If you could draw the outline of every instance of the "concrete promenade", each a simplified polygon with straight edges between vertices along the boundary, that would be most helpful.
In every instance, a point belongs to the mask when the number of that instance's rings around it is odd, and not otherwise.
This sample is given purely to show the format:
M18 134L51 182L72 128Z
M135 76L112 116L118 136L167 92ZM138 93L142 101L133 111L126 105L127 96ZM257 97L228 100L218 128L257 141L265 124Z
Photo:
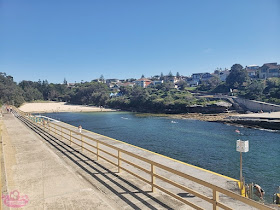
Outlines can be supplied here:
M69 141L64 141L39 129L35 129L22 122L11 114L5 114L2 120L2 136L4 167L2 174L6 179L3 185L4 194L17 189L22 195L28 195L29 203L22 209L193 209L188 206L158 190L152 193L151 186L147 183L141 181L125 172L117 173L116 167L104 161L100 160L96 161L96 156L84 151L82 153L79 146L68 145ZM150 159L223 188L234 191L238 191L237 180L186 164L121 142L107 137L83 130L82 133L110 144ZM157 171L171 179L175 179L182 184L207 196L212 197L212 191L208 188L183 179L173 174L169 174L163 171ZM212 205L188 193L182 191L166 184L165 189L175 192L180 196L200 206L204 209L212 209ZM255 209L221 194L219 200L234 209ZM77 128L70 125L59 122L57 123L61 125L77 131ZM9 208L3 204L4 210ZM142 167L147 167L144 163Z
M46 144L42 139L11 114L5 114L2 126L2 138L4 165L5 171L1 171L5 183L2 183L4 192L3 195L9 193L15 190L19 191L20 195L27 195L29 201L23 209L98 209L114 209L109 202L104 201L102 193L95 189L91 185L66 163L50 148ZM3 203L2 201L3 209L10 209Z
M276 120L280 120L280 112L274 112L268 113L270 112L265 112L263 113L257 113L245 114L235 115L234 117L242 119L265 119Z

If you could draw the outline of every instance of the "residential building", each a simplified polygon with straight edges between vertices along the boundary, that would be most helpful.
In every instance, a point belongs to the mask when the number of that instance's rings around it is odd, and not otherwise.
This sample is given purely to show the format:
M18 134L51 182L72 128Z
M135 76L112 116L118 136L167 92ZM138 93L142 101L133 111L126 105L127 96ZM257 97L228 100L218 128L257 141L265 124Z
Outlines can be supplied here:
M67 83L67 87L70 88L70 89L75 87L76 85L76 83Z
M103 79L96 79L92 80L92 82L105 83L105 80Z
M155 86L163 83L163 80L158 80L156 81L152 81L152 83L151 84Z
M266 63L261 67L259 69L259 78L264 79L274 77L280 77L280 65L277 65L277 63Z
M125 87L132 87L136 84L132 82L126 82L124 83L120 83L119 86L122 87L122 86Z
M245 69L247 72L249 77L252 78L256 78L257 77L258 69L259 71L259 66L255 65L248 65L250 66L246 66Z
M118 80L120 79L106 79L106 84L114 83L115 84L121 81Z
M174 84L178 82L179 80L180 79L175 76L164 76L164 82L167 83L173 83Z
M191 79L187 81L190 86L197 86L200 82L201 78L203 74L204 73L195 73L191 75Z
M230 73L230 70L226 69L219 72L219 77L222 82L225 82L226 80L226 79Z
M200 81L206 81L212 78L213 76L213 75L209 73L206 73L202 74Z
M145 88L152 83L152 81L146 78L142 78L135 81L135 83L136 85L141 87Z

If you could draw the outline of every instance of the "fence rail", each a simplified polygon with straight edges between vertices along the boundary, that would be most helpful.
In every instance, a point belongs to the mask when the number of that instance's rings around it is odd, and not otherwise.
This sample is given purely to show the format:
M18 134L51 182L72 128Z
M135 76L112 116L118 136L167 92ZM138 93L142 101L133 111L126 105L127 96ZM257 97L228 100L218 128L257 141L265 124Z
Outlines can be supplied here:
M80 147L82 151L85 150L97 156L97 160L102 159L117 167L119 173L122 170L130 174L151 185L151 189L153 193L157 189L190 206L196 209L201 209L203 208L160 186L156 181L160 180L195 196L213 205L213 209L218 209L218 207L225 209L232 209L219 201L219 194L223 194L231 198L253 207L260 209L272 209L270 207L247 198L230 191L217 186L192 176L176 170L164 165L117 147L74 130L42 118L34 116L29 113L22 112L21 110L14 108L20 115L34 124L39 126L49 133L68 141L70 145L74 144ZM156 174L156 169L160 169L183 178L208 188L212 190L212 197L208 197L198 192L180 184L157 173ZM147 169L128 160L122 157L122 155L126 155L146 163L150 167ZM123 166L122 163L125 163L143 172L151 178L147 179ZM115 152L115 154L111 151L105 150L104 147L109 148Z

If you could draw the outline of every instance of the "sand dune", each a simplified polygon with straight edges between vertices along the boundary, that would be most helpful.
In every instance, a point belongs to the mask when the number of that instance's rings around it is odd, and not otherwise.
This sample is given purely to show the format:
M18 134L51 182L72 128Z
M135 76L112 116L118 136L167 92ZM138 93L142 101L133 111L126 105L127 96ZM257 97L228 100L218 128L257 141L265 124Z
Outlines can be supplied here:
M116 111L116 110L104 108L102 108L94 106L74 105L67 104L64 102L46 102L44 103L26 103L22 105L19 109L25 112L45 113L48 112L89 112L108 111Z

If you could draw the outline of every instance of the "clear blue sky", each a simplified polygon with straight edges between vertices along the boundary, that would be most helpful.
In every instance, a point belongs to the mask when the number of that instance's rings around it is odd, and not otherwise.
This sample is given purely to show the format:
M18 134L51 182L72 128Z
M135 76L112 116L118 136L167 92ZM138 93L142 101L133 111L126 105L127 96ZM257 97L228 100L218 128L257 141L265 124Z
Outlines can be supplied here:
M143 73L146 77L162 73L167 74L170 70L174 74L179 73L187 76L197 72L213 72L216 67L229 68L235 63L239 63L244 66L254 64L261 65L267 62L280 62L280 0L149 0L17 0L0 0L0 71L14 76L15 81L46 79L50 82L61 83L65 77L69 82L91 81L103 74L105 78L140 78Z

